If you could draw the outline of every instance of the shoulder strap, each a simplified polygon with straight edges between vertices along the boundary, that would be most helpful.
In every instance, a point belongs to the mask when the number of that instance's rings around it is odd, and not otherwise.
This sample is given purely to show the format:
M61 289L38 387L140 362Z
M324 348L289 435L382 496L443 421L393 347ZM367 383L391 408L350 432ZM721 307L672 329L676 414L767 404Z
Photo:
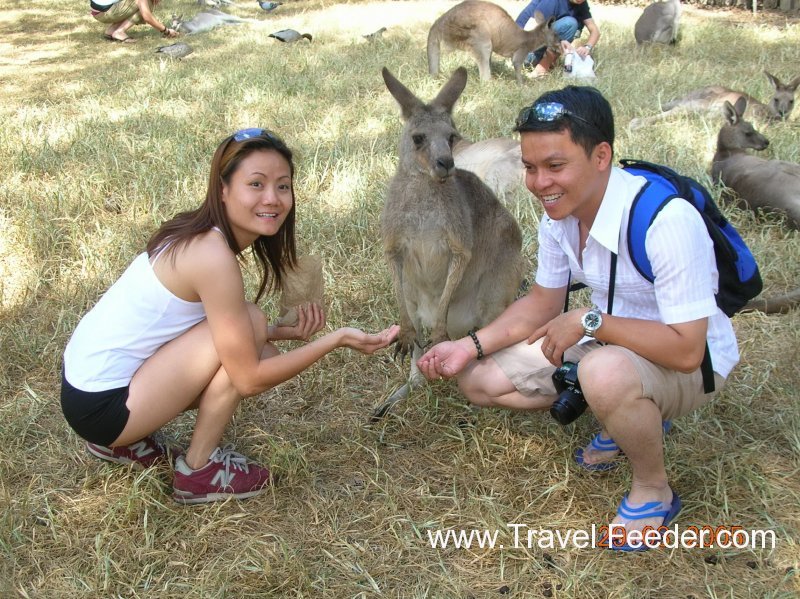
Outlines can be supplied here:
M633 263L638 272L650 282L654 282L654 276L650 262L645 249L645 243L647 231L659 213L668 202L681 194L671 180L664 176L659 166L648 163L626 160L622 162L624 170L634 175L643 176L647 181L639 191L631 206L627 232L627 245Z

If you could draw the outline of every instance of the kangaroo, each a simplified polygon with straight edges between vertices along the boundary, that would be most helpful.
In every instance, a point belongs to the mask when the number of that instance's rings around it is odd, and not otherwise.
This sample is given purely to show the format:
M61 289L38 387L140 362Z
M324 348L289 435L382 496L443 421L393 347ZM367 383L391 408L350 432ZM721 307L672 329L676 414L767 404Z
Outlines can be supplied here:
M427 50L429 73L434 76L439 76L440 46L443 41L448 46L472 52L478 64L480 80L491 80L490 59L492 52L512 59L517 81L522 82L522 65L528 54L545 45L556 53L560 53L560 40L551 27L555 19L550 19L545 23L540 12L536 14L537 26L528 32L519 27L504 9L492 3L480 0L466 0L451 8L436 20L431 27L428 35Z
M511 189L524 183L524 169L521 157L521 149L519 141L513 139L499 137L472 142L460 137L453 147L453 157L457 168L474 172L499 197L504 196Z
M257 23L259 20L241 18L224 12L214 8L209 8L197 14L190 20L184 21L182 15L178 16L173 14L172 19L172 28L184 34L196 34L210 31L219 26L227 24L239 24L247 22Z
M769 144L768 140L753 128L752 124L742 118L748 101L744 98L739 98L734 106L726 102L724 108L726 122L718 132L717 149L712 162L711 175L713 181L719 181L735 193L738 198L751 209L762 209L782 212L786 214L794 228L800 228L800 165L784 161L763 159L746 153L746 149L764 150Z
M800 227L800 165L776 160L766 160L747 154L746 149L762 150L769 146L768 140L754 129L752 124L743 119L747 100L740 97L733 106L729 101L724 104L725 123L718 134L717 150L712 162L711 175L713 181L720 181L752 209L759 208L784 211L796 227ZM779 296L751 300L742 310L758 310L769 314L786 312L800 304L800 287Z
M452 147L458 136L452 117L453 106L466 86L467 71L462 67L457 69L432 102L426 105L384 68L382 74L388 90L400 105L405 125L400 138L397 170L389 184L381 219L381 232L385 257L390 268L399 311L400 331L395 352L402 359L412 353L410 380L373 413L373 419L382 417L394 403L407 396L410 389L425 380L416 364L422 353L424 329L429 329L432 343L463 336L470 330L487 324L512 302L522 279L521 232L515 219L490 190L475 174L454 167Z
M666 0L648 5L634 25L634 34L637 44L652 43L670 44L675 42L677 38L681 13L681 5L680 0Z
M795 92L800 83L800 76L794 78L791 82L784 84L775 76L765 71L765 74L774 88L774 93L768 104L764 104L743 92L720 86L709 86L695 90L682 97L673 100L663 105L661 114L648 117L634 118L628 126L632 130L650 124L673 115L680 114L706 112L713 112L722 109L726 101L733 105L741 97L745 98L750 109L748 117L760 120L786 120L793 110Z

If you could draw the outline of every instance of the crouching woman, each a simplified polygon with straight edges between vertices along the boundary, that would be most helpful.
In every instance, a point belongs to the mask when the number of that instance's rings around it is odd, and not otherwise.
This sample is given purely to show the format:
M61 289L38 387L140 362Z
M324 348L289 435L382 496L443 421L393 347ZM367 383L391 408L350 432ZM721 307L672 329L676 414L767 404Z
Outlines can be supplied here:
M104 38L109 41L125 43L134 43L136 40L128 35L129 29L134 26L146 23L158 31L165 37L177 37L179 32L160 22L153 13L154 6L158 4L159 0L90 0L91 15L99 22L107 25L104 34Z
M294 168L290 149L274 133L261 129L245 129L225 138L214 154L205 202L198 209L177 215L153 235L146 248L79 323L65 350L61 402L66 421L86 441L89 453L112 462L148 465L165 456L166 448L150 435L188 409L198 411L189 449L176 456L172 496L178 503L202 503L230 497L246 498L262 492L272 479L269 469L253 463L229 446L219 447L225 428L242 398L257 395L297 375L332 350L345 346L369 354L387 346L398 334L394 325L375 335L344 327L281 355L272 342L282 340L307 340L325 327L325 314L316 303L299 307L296 326L270 326L264 313L255 304L247 302L239 259L250 248L262 272L256 303L267 290L279 290L287 270L295 263L295 207L293 185Z

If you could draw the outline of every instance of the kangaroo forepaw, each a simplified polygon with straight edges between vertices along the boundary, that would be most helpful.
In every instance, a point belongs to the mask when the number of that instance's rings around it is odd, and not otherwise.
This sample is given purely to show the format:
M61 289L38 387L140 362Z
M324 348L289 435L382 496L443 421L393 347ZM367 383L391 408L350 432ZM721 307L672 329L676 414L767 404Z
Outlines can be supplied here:
M393 353L393 359L397 360L399 359L400 363L404 363L407 356L411 355L416 341L416 336L412 334L405 334L401 334L395 342L395 347Z

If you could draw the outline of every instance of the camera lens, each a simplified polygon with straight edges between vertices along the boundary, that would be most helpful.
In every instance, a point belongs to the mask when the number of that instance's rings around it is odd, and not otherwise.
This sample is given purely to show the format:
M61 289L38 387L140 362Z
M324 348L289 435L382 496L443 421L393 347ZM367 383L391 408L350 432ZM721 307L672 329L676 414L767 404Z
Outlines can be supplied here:
M551 416L562 425L566 425L571 423L575 420L585 411L587 404L581 393L575 393L574 391L566 390L560 394L550 409Z
M552 376L553 382L559 396L550 408L550 415L561 424L566 425L574 421L585 411L587 404L583 396L577 374L579 364L571 362L564 362L562 366L556 369Z

